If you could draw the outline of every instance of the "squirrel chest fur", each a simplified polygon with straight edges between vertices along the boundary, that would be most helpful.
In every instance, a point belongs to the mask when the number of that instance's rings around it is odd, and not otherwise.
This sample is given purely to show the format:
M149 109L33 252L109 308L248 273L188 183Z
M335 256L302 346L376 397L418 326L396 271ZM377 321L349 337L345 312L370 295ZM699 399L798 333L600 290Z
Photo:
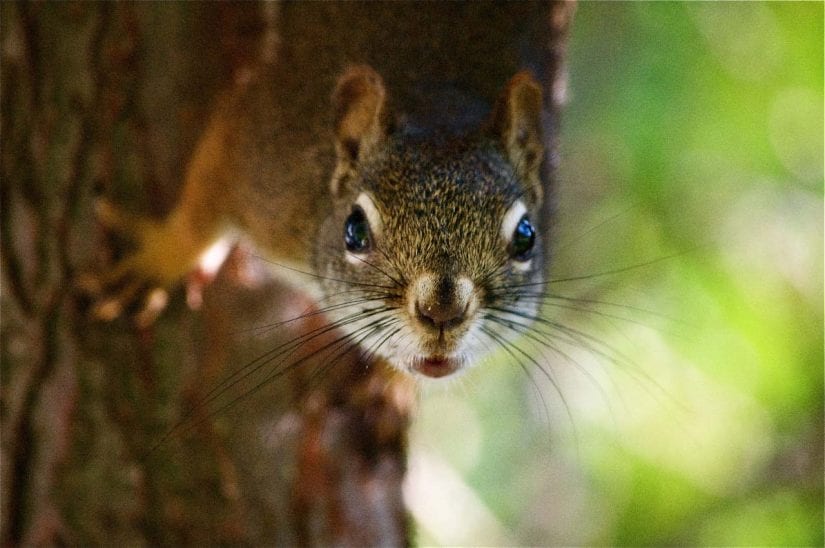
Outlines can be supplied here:
M162 223L142 222L132 231L140 247L107 275L106 284L123 287L125 279L143 279L161 286L174 284L229 225L245 230L272 261L318 300L319 309L356 344L402 370L427 377L444 377L463 369L510 334L502 333L501 320L519 324L534 313L543 276L542 205L547 193L541 173L545 156L543 102L541 53L548 39L546 5L530 3L368 3L285 3L279 8L279 44L273 61L222 99L192 158L179 204ZM122 216L111 206L103 208L103 218L119 225Z

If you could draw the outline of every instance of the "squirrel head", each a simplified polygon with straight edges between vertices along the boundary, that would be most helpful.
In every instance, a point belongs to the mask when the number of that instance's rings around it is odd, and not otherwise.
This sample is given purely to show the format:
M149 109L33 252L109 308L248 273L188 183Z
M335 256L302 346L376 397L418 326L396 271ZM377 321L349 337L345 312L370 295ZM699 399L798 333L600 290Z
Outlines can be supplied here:
M393 128L386 89L380 76L368 66L356 66L343 73L333 96L337 161L331 184L334 208L322 226L315 258L330 316L364 351L384 357L395 367L417 375L434 378L450 375L473 363L489 349L506 344L536 311L542 276L543 252L538 218L544 193L540 174L544 156L541 86L525 71L511 78L483 126L463 136L411 135Z

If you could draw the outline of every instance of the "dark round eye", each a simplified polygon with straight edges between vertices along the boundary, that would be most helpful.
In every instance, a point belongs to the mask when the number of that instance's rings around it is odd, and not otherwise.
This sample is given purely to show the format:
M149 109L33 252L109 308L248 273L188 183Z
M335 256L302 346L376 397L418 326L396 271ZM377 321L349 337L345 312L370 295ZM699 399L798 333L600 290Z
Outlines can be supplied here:
M535 240L535 231L526 214L520 220L515 229L510 245L510 254L513 259L519 261L527 261L532 257Z
M347 250L355 253L364 252L368 250L370 246L370 233L368 221L361 207L355 206L345 222L344 229L344 240Z

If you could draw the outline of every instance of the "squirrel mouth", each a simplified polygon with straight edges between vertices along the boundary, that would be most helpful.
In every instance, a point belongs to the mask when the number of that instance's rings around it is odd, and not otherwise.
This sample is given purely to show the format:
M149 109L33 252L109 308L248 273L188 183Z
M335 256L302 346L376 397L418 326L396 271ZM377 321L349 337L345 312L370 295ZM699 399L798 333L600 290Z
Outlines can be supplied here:
M440 378L452 374L460 367L461 363L459 359L442 356L432 356L416 359L413 363L412 368L417 372L425 376L433 378Z

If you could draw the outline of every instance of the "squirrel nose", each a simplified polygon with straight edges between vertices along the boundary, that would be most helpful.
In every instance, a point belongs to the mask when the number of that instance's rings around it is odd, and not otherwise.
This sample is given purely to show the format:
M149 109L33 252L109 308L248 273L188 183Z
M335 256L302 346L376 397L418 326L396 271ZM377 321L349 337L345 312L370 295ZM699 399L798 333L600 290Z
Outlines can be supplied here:
M457 277L425 275L418 279L413 287L414 316L422 326L441 331L460 325L466 318L469 313L473 299L473 284L468 278L461 276Z
M458 324L463 320L467 307L467 303L454 301L422 303L420 301L416 303L416 314L419 321L425 325L439 329L453 326Z

